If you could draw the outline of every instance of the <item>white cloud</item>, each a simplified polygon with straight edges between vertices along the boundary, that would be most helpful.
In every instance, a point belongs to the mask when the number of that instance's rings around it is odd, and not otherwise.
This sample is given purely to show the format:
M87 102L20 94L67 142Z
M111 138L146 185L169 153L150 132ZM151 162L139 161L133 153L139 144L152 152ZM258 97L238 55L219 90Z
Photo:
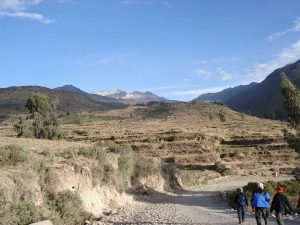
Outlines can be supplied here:
M0 0L0 10L1 12L16 11L20 11L24 10L28 7L34 5L36 5L44 1L42 0Z
M7 17L23 19L27 19L36 21L41 23L48 24L49 24L55 21L51 20L44 17L45 16L39 13L29 12L28 13L27 9L32 6L37 5L43 2L45 0L0 0L0 17Z
M197 89L182 91L178 91L167 93L164 95L173 96L192 96L196 97L202 94L209 93L213 93L221 91L228 87L229 86L224 86L222 87L214 87L201 89Z
M15 18L28 19L37 21L45 24L49 24L55 21L47 19L41 14L34 13L20 12L7 13L3 12L5 13L0 13L0 16L10 17Z
M197 75L206 80L209 79L212 74L212 72L201 69L196 69L195 71Z
M274 34L269 35L266 39L269 41L272 41L277 39L291 32L300 32L300 18L297 18L294 22L294 26L283 31L274 33Z
M67 3L72 3L74 1L72 0L57 0L57 2L62 4Z
M233 78L237 76L237 75L234 74L226 71L221 68L220 69L219 67L218 72L221 77L221 80L224 81L232 80Z
M257 63L254 67L251 73L248 74L245 81L255 81L259 82L263 80L266 76L273 72L276 69L284 66L289 63L291 63L297 60L299 60L300 56L300 40L297 41L290 46L282 51L277 55L270 61L265 63Z
M143 0L122 0L121 3L122 4L126 5L130 5L145 4L151 4L155 3L153 1Z

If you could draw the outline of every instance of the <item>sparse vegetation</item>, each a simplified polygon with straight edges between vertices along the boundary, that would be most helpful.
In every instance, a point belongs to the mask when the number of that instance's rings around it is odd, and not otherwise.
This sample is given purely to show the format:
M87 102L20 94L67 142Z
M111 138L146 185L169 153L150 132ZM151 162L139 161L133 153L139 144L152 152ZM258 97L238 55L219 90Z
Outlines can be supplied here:
M26 225L37 222L43 219L44 218L42 210L38 207L32 202L9 203L7 202L0 202L0 224L11 225Z
M268 143L282 139L282 123L245 116L243 122L240 114L217 104L193 102L195 103L157 104L141 106L131 106L120 111L114 110L104 114L114 117L119 115L129 120L91 120L88 124L79 114L80 123L61 124L62 128L68 135L68 139L59 141L27 139L19 139L12 137L14 133L8 120L1 124L0 135L3 139L2 148L7 148L8 144L15 143L23 147L23 152L28 156L21 160L14 156L10 163L7 159L7 150L3 156L9 164L1 164L3 172L0 176L0 199L2 191L6 197L5 202L13 203L15 208L20 204L36 204L35 210L43 217L32 216L33 218L48 219L55 221L55 225L66 225L56 202L63 203L66 199L58 200L58 192L62 190L71 190L72 194L86 196L82 191L91 190L87 195L97 190L96 195L108 190L113 192L107 194L120 197L116 192L125 192L151 194L159 188L178 187L177 178L181 178L184 185L201 185L223 175L235 175L234 171L238 171L242 174L248 173L247 168L252 162L238 163L238 160L244 160L249 154L247 147L251 148L258 143L257 152L270 152L265 148L264 141ZM266 168L266 173L273 173L268 164L262 164L254 171L259 175L262 167ZM108 205L115 209L120 206L109 197L104 197ZM283 153L287 160L294 156L294 150L288 149ZM220 123L218 114L222 108L227 122ZM277 143L269 147L281 148L285 143ZM84 210L78 206L78 215L85 215ZM253 155L253 161L257 160L261 163L258 155ZM86 216L77 217L76 221L82 221ZM221 165L213 165L221 157ZM294 162L289 161L289 168L293 169ZM5 215L8 219L10 209L7 208ZM238 150L243 152L241 158L237 154ZM232 161L237 162L237 166L233 168ZM142 126L137 119L143 118ZM30 124L33 119L23 120ZM42 199L43 205L37 205L37 203ZM18 201L25 196L26 201ZM167 107L171 110L165 115ZM83 185L82 180L87 184L87 188ZM167 121L164 120L164 115L168 116ZM90 206L89 199L85 205ZM147 115L155 115L148 119ZM232 144L239 147L233 149ZM147 109L154 106L154 110ZM258 122L263 125L257 127ZM15 117L10 117L11 122ZM166 179L165 184L161 179Z
M98 115L92 114L84 115L80 115L74 114L72 115L68 115L64 117L63 118L63 123L66 124L73 124L80 125L84 123L87 123L97 121L107 121L120 120L124 120L125 118L121 116L114 116Z
M57 213L57 217L53 219L56 224L66 225L70 224L75 225L82 225L85 219L89 218L89 214L83 210L83 205L81 200L78 194L68 190L64 191L58 192L50 202L50 206L52 210L53 210Z
M157 174L159 173L161 169L157 162L155 162L153 158L147 157L141 154L136 154L136 156L134 168L134 176L137 177L145 177Z
M226 122L226 118L225 113L223 109L220 110L218 116L219 114L219 118L221 122Z
M28 155L25 150L18 146L14 145L10 145L8 146L0 147L0 166L5 166L3 165L10 166L14 166L18 164L26 161L28 157Z

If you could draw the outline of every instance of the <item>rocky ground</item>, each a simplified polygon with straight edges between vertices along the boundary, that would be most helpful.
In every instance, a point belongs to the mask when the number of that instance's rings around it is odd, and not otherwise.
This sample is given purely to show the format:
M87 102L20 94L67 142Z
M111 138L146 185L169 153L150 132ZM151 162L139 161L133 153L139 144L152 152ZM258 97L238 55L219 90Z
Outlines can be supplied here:
M190 191L174 194L156 194L138 198L132 205L125 207L118 211L115 215L103 217L99 222L95 222L94 224L101 225L107 224L116 225L123 225L127 224L134 225L140 224L145 225L168 225L172 224L177 225L231 225L239 224L235 210L230 209L219 197L220 191L230 190L243 185L249 181L249 177L243 179L237 180L210 185ZM251 225L256 224L253 213L251 212L247 212L245 225ZM295 225L300 223L300 218L296 216L292 219L286 219L285 224L288 225ZM271 216L269 219L269 225L275 225L276 223L275 218ZM251 178L252 181L257 179ZM279 180L283 178L275 178Z

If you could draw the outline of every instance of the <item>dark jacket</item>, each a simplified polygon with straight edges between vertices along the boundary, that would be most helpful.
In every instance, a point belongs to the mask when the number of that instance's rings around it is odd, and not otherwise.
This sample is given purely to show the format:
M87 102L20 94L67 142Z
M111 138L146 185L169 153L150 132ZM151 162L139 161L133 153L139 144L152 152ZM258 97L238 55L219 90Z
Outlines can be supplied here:
M265 190L257 189L252 193L251 200L251 207L254 208L267 208L271 207L269 205L270 197L269 193L264 191Z
M273 198L270 211L271 211L275 210L277 214L278 213L282 213L286 211L286 207L287 208L291 211L293 211L293 209L288 199L285 195L281 193L277 193Z
M235 200L235 202L237 205L238 206L244 206L248 205L248 200L245 193L237 193Z

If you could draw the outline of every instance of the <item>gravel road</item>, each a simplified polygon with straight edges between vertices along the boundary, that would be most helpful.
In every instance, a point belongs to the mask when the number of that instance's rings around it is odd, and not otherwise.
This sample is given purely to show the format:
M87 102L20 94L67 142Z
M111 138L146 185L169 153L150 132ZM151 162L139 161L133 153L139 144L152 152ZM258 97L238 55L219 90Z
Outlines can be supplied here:
M192 191L183 192L179 194L159 194L159 193L149 196L145 196L137 199L133 204L122 209L115 215L103 218L98 224L133 225L141 224L142 225L168 225L172 224L177 225L234 225L238 224L237 216L235 211L230 209L220 200L219 195L220 191L231 190L244 185L248 183L250 178L242 180L238 180L209 185ZM248 211L244 225L256 225L254 215L249 212ZM299 220L295 221L288 220L284 221L286 225L298 225L300 224ZM269 225L276 225L275 218L269 217Z

